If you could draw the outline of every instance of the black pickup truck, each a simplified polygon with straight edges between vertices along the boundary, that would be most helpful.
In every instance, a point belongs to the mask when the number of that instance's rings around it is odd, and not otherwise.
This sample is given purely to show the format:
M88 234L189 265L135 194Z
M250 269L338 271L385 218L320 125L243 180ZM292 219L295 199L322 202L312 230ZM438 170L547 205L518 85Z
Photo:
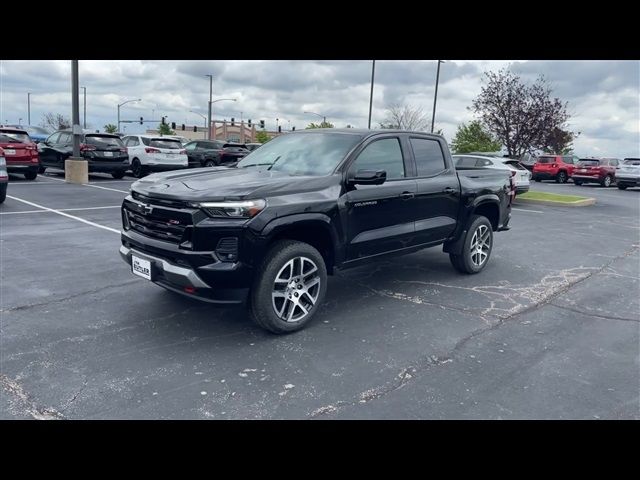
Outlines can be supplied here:
M493 245L493 232L508 229L514 186L509 171L476 169L456 171L446 143L441 136L415 132L387 130L319 129L281 135L248 155L234 167L217 167L153 174L134 183L122 206L121 256L131 266L132 272L169 290L212 303L248 303L251 316L261 326L277 334L298 330L308 323L324 300L328 277L336 270L359 265L390 255L409 253L441 244L457 271L477 274L487 265Z

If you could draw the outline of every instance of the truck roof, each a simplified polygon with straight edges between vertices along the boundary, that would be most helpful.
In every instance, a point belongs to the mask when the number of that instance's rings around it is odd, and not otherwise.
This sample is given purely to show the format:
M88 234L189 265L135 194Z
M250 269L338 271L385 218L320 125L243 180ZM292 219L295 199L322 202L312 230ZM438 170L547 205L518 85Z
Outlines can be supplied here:
M287 134L297 134L320 133L318 132L327 133L344 133L358 135L362 136L363 138L377 134L396 133L401 133L405 134L407 133L433 137L434 138L441 138L443 136L432 133L408 130L394 129L371 129L345 128L324 128L320 129L311 129L297 130Z

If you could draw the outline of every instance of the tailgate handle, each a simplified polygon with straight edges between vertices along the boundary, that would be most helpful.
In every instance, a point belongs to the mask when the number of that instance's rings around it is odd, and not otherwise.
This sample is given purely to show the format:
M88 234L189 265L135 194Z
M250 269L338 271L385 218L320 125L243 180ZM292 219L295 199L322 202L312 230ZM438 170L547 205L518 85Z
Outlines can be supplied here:
M411 192L406 191L402 193L399 196L401 199L406 200L413 198L415 195L415 194Z
M447 194L455 194L459 192L455 189L451 187L447 187L445 188L444 188L443 192Z

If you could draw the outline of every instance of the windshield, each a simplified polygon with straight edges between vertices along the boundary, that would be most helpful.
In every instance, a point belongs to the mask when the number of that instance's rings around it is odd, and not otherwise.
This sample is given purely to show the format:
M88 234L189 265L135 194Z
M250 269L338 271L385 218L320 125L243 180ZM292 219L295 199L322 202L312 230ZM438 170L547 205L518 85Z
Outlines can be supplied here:
M117 137L97 136L86 136L86 143L89 144L98 146L103 147L108 146L125 147L121 139Z
M27 143L31 142L30 138L26 133L5 131L0 131L0 142L5 143Z
M165 139L152 139L149 144L149 146L157 148L172 149L182 149L183 147L180 141L176 140L169 139L163 138Z
M263 145L250 153L237 164L237 168L264 167L269 170L284 172L294 175L301 175L320 176L330 174L344 158L349 151L361 140L361 136L354 134L330 133L323 133L288 134L280 136Z
M546 164L551 163L555 163L556 159L556 157L539 157L537 163Z

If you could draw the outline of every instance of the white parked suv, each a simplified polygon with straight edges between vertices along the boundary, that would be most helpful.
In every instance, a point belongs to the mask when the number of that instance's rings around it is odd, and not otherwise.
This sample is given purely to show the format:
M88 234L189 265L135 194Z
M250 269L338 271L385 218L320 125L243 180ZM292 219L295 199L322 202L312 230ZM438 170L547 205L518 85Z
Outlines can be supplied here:
M517 160L506 157L500 157L464 154L460 154L452 156L456 166L467 167L474 167L498 169L506 169L512 172L517 194L528 193L530 186L530 181L532 174Z
M181 142L176 138L146 135L129 135L122 139L128 153L132 174L139 179L150 172L164 171L180 169L188 167L188 158Z

